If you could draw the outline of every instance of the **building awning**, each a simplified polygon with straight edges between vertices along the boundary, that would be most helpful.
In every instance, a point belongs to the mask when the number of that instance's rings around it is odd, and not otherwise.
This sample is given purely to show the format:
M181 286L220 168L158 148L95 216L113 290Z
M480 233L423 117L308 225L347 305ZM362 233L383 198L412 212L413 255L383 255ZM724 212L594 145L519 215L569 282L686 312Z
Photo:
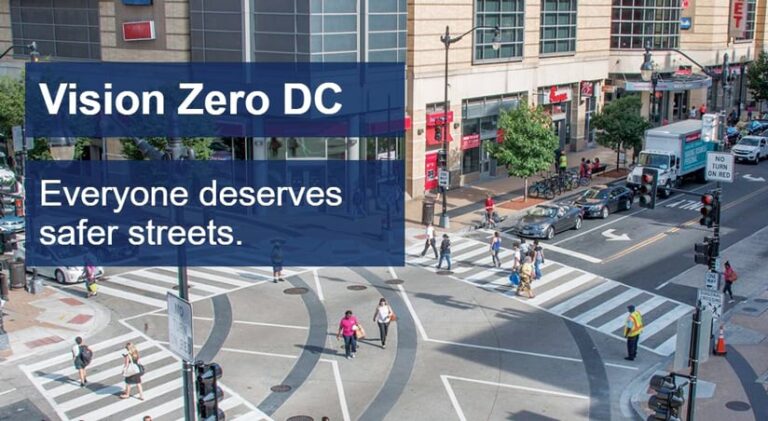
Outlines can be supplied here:
M691 75L675 75L671 77L665 77L657 82L656 91L683 91L695 89L707 88L712 85L712 79L708 76L700 74L693 74ZM623 84L623 88L627 91L653 91L652 83L649 81L623 81L619 80L614 83L619 87Z

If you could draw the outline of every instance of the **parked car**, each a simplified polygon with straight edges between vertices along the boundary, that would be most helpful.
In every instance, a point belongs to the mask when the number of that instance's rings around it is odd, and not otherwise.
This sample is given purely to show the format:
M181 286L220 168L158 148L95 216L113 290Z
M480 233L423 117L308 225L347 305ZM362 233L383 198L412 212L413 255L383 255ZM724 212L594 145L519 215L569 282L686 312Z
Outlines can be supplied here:
M736 160L747 160L752 162L757 165L761 159L768 157L768 138L761 136L745 136L737 143L732 147L731 152Z
M538 238L553 239L556 233L571 229L580 229L582 224L582 212L580 208L576 206L562 205L537 205L529 211L521 218L517 222L512 228L512 232L520 236Z
M30 272L37 268L38 275L56 280L59 284L71 284L83 281L84 266L53 266L39 267L27 266L27 271ZM50 249L40 245L38 252L54 261L60 259ZM25 241L19 241L17 251L16 249L13 256L17 259L25 258ZM66 249L69 255L64 257L69 257L81 255L85 258L86 254L84 250L76 247L71 247ZM101 266L97 266L95 275L97 279L104 276L104 268Z
M21 232L25 230L25 219L14 215L8 215L0 218L0 233L16 233Z
M610 213L625 210L631 209L634 195L632 190L624 186L613 186L599 185L591 188L582 193L573 203L582 209L584 217L599 217L604 219L608 217Z

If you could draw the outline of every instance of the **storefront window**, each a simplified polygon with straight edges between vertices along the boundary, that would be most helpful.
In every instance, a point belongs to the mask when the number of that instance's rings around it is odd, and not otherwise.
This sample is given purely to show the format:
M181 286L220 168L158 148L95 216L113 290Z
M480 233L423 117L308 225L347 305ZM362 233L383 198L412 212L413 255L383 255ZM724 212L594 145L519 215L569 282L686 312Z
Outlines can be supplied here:
M479 171L480 169L480 147L474 147L476 148L467 149L463 151L462 166L462 174L467 174Z
M577 0L543 0L541 12L540 45L540 54L575 52L576 32Z
M284 138L271 137L267 143L268 155L269 159L274 160L284 160L286 153L286 147L285 143L286 139Z
M746 30L743 37L737 37L736 40L751 40L754 38L755 26L756 4L756 0L747 0L746 28Z

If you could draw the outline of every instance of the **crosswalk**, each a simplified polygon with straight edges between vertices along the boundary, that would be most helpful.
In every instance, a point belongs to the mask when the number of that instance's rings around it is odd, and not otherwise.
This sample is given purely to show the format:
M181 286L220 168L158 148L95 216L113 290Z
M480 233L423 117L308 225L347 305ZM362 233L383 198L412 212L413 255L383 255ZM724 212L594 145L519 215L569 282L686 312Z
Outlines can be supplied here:
M21 369L62 420L94 421L101 420L142 420L145 415L150 415L154 421L183 420L183 399L179 360L171 353L158 344L137 333L131 332L88 346L94 351L94 357L88 368L87 387L81 388L69 351L64 351L61 355L28 365L20 365ZM147 369L142 378L145 401L138 400L136 388L132 390L134 397L122 400L118 396L123 390L122 366L124 347L127 342L133 342L140 351L140 361ZM219 384L224 392L224 399L220 405L229 420L269 420L270 418L225 386Z
M99 281L98 294L112 296L157 308L166 308L166 292L177 293L178 277L177 268L167 267L154 267L122 273L118 275L108 277ZM272 280L272 267L189 267L187 271L190 301L194 302ZM284 278L299 274L312 268L283 269Z
M452 238L452 266L453 277L481 288L499 293L540 309L612 336L623 339L623 326L627 316L626 306L633 303L643 316L645 327L640 342L641 347L661 355L668 355L674 352L676 344L676 321L693 311L693 307L647 291L636 288L575 268L549 260L542 266L542 278L533 283L535 298L530 299L518 296L508 280L510 270L493 267L489 248L490 234L487 242L456 236ZM422 257L423 243L417 243L406 249L406 263L436 272L436 262L431 249ZM509 268L513 251L504 248L499 252L503 267Z

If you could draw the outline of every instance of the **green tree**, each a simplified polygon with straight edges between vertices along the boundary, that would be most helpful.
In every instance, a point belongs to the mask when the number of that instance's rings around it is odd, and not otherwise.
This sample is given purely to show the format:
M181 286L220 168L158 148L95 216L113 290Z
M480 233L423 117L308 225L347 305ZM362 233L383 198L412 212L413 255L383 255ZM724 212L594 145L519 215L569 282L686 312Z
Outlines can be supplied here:
M34 138L34 145L27 153L27 159L32 160L53 160L53 157L50 148L49 144L46 138Z
M615 100L607 104L602 111L592 116L590 124L597 129L596 140L599 144L611 148L617 152L617 170L620 164L620 150L632 148L635 152L641 149L645 130L651 127L650 123L641 116L641 101L639 95L628 95Z
M768 100L768 55L765 51L761 51L755 61L748 67L747 80L748 87L752 94L755 100L760 101Z
M24 100L25 94L23 78L19 78L8 76L2 76L0 79L0 133L6 136L10 136L12 131L12 127L18 125L22 125L24 120Z
M538 173L545 171L553 165L555 157L554 151L558 148L558 139L552 129L551 117L542 108L523 104L512 110L503 110L499 119L499 127L504 133L502 143L490 145L490 154L501 165L505 166L509 175L523 178L525 182L524 199L527 201L528 179Z
M206 160L210 159L212 152L211 148L212 138L183 138L182 141L184 145L193 149L197 160ZM136 148L133 138L121 138L120 141L123 149L122 153L125 158L131 160L141 160L145 159L144 155ZM151 145L160 150L164 151L167 145L167 140L163 137L151 137L146 139Z
M74 146L73 160L82 160L86 150L91 146L91 142L90 138L84 137L78 137Z

